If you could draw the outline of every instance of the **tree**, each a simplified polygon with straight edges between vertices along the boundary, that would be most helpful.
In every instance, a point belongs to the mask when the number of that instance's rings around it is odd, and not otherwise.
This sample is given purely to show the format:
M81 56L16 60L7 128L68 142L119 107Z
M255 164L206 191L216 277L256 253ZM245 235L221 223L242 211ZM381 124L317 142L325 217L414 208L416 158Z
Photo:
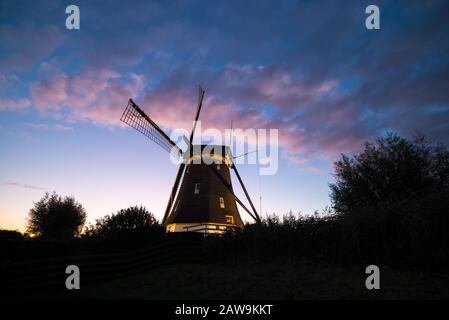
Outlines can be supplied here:
M27 222L27 233L46 238L63 239L69 239L79 235L86 220L86 213L82 205L77 202L73 197L65 197L63 198L54 192L50 195L47 191L42 199L34 203L34 207L29 212L29 216Z
M164 233L164 228L159 223L152 213L151 213L144 207L133 206L128 208L120 210L116 213L97 220L94 226L92 226L86 230L86 235L103 238L120 238L129 237L135 238L144 236L145 238L150 237L153 235L159 235Z
M341 159L335 163L335 183L330 184L332 204L337 212L344 212L357 207L363 207L395 202L449 189L449 151L440 144L432 144L419 135L413 140L404 139L395 133L388 133L386 137L377 139L375 144L366 142L362 152L351 157L343 154Z

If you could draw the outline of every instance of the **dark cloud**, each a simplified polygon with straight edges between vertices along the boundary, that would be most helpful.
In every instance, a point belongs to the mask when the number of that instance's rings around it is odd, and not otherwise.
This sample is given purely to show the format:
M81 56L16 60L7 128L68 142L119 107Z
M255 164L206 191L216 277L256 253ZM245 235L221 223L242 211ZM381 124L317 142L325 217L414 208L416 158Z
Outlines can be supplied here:
M3 70L26 70L48 57L63 41L63 34L59 28L54 25L44 25L25 24L16 26L8 25L0 25L0 68Z

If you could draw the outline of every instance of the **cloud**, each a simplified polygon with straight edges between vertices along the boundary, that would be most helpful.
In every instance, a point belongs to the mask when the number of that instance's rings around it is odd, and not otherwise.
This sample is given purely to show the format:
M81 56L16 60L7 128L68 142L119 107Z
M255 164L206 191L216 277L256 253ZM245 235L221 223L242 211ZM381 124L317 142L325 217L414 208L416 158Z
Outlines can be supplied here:
M193 70L186 67L177 70L169 77L160 82L156 87L146 93L140 105L156 122L167 128L183 128L190 131L195 110L196 101L195 88L188 84L199 82L209 84L200 118L203 131L208 128L215 128L222 132L230 126L230 122L234 119L234 127L242 129L279 129L279 144L284 150L284 157L303 168L312 168L309 162L317 155L317 150L305 134L303 125L297 121L292 121L287 118L288 113L292 119L296 113L305 114L309 108L333 94L337 87L338 81L331 79L316 83L311 83L287 69L279 66L255 66L249 65L241 66L229 65L219 70L211 72Z
M29 99L25 98L22 98L18 99L0 99L0 111L14 111L26 109L30 107L31 106L31 102Z
M68 131L73 131L73 128L71 127L60 124L48 125L50 124L42 123L25 123L26 126L36 129L49 130Z
M61 112L67 111L67 119L71 121L83 121L87 120L104 125L119 125L119 119L128 98L136 98L139 105L160 125L167 130L182 127L190 132L196 104L196 88L191 84L197 82L209 84L201 116L203 131L208 128L215 128L222 131L229 127L232 119L235 126L243 129L254 128L279 129L279 145L284 149L283 156L291 162L307 171L317 171L316 159L331 162L342 152L348 153L358 151L365 140L375 137L386 127L402 130L410 126L417 112L404 117L405 110L401 108L391 109L389 116L379 112L371 112L370 107L359 102L355 97L362 94L360 87L347 91L340 89L346 80L333 78L309 81L307 77L296 70L277 65L261 66L246 65L242 66L231 64L216 70L193 69L185 65L175 68L169 76L148 88L147 81L143 76L132 73L120 73L105 69L94 71L89 71L79 75L71 76L57 70L50 72L50 76L39 81L32 88L33 101L36 108L42 112L56 111ZM432 121L441 122L444 117L444 109L438 109L440 121L435 115ZM420 115L422 124L429 122L425 112ZM442 123L439 130L445 130ZM394 123L394 119L403 119Z
M47 57L62 43L64 38L61 30L54 25L35 25L29 24L9 25L0 25L0 67L4 70L25 70L40 62Z
M106 125L116 125L120 124L119 120L128 99L139 94L143 87L145 80L143 76L133 73L122 74L106 69L91 71L78 75L68 75L60 71L52 73L48 78L41 79L31 87L33 103L37 110L43 113L52 113L69 112L66 116L69 121L78 121L89 120L95 123Z
M40 64L36 79L29 87L33 106L43 114L57 115L68 121L90 121L102 125L119 125L119 119L128 98L133 97L163 128L191 128L196 104L195 84L202 84L207 92L201 117L204 126L222 130L230 126L231 118L239 128L278 128L284 156L297 166L313 168L317 159L331 162L342 152L357 152L364 142L390 129L406 135L418 129L430 138L449 144L449 26L447 18L448 1L417 2L391 2L379 0L382 14L382 29L376 32L368 31L364 26L366 3L356 1L343 4L323 1L303 2L292 1L280 6L274 1L256 1L252 5L220 2L201 5L202 13L198 18L196 3L137 1L117 17L119 2L98 8L89 2L89 18L98 27L87 32L63 34L56 27L43 23L39 29L22 24L1 26L0 36L4 44L1 51L15 67ZM16 98L0 109L17 110L29 103ZM43 49L35 43L46 37L50 39L49 46ZM24 39L30 42L18 43L16 39Z
M40 129L47 130L51 127L47 124L41 123L25 123L26 126L36 129Z
M38 190L46 190L46 188L34 185L27 184L15 182L2 182L1 184L6 186L10 186L27 189Z
M57 124L52 127L56 130L63 131L73 131L73 128L68 126L66 126L59 124Z

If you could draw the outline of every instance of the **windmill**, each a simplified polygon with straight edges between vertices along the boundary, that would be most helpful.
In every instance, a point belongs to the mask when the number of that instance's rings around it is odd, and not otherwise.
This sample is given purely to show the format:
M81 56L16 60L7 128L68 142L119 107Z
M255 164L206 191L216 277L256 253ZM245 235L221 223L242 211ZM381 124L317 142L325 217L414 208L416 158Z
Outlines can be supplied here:
M130 99L124 111L120 120L138 131L170 153L183 159L179 167L168 201L162 222L168 232L190 232L221 233L230 228L242 228L243 224L237 204L259 224L261 220L234 163L230 147L225 145L193 145L193 140L205 93L203 89L199 86L198 102L193 126L189 139L182 137L188 146L187 150L183 151L149 116L144 113L134 101ZM233 170L251 207L251 212L234 193L231 178L231 170Z

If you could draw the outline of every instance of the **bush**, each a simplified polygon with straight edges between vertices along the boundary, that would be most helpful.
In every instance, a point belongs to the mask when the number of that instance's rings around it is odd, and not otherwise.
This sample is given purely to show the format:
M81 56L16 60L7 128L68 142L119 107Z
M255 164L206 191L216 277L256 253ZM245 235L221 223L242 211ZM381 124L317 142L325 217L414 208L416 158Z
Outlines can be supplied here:
M30 210L27 222L27 231L28 233L39 237L57 239L70 239L79 235L86 220L86 213L82 205L77 202L73 197L62 197L53 192L52 194L46 193L43 198L34 204L34 208Z
M331 215L323 217L304 217L289 215L284 216L282 220L276 217L269 217L260 225L248 225L242 230L236 233L228 233L221 238L213 237L206 239L206 251L212 261L235 263L244 261L249 263L270 262L293 262L305 259L312 259L333 265L343 266L377 264L409 269L429 269L433 271L445 271L449 266L449 218L447 212L449 205L449 191L428 195L419 199L407 200L393 204L353 209L342 215Z
M116 213L97 220L95 224L86 229L85 233L85 237L90 238L127 241L140 240L153 240L161 238L165 233L165 229L157 220L152 213L148 212L144 207L133 206L126 209L121 209Z

